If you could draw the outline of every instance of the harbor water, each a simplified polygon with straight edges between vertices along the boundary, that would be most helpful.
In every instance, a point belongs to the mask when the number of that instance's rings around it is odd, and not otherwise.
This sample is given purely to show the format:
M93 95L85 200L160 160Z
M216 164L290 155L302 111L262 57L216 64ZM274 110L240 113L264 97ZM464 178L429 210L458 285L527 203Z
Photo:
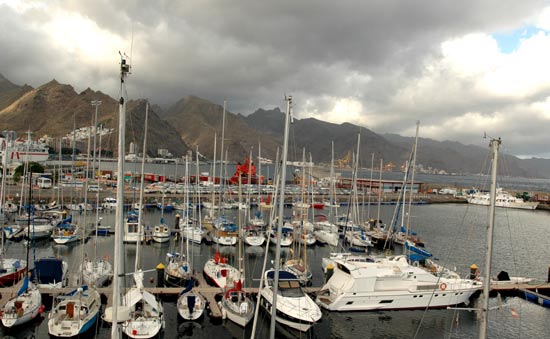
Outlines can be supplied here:
M311 330L300 337L309 338L477 338L479 324L476 312L452 309L420 311L385 311L340 313L323 311L323 317ZM413 205L410 217L410 225L441 264L455 270L463 276L468 274L470 265L475 263L482 271L485 260L486 232L489 208L464 204ZM546 280L550 261L550 247L548 233L550 229L550 214L545 211L528 211L505 209L496 209L495 240L492 275L496 276L502 269L512 276L528 276L542 282ZM490 300L491 307L502 306L489 312L489 338L546 338L550 332L550 310L516 297L501 298L495 297ZM166 324L161 338L250 338L252 325L243 329L227 320L211 319L207 314L197 322L185 322L178 318L175 297L167 297L163 300ZM93 257L95 243L98 257L113 259L114 235L96 239L90 238L85 244L56 245L50 240L38 242L30 253L31 259L49 256L65 257L69 264L70 281L76 281L82 256ZM152 271L145 273L145 286L156 286L156 273L153 269L160 263L164 263L167 251L179 251L179 244L173 240L164 244L155 243L142 246L141 268ZM27 325L9 330L1 329L3 335L18 338L48 338L47 315L51 306L46 302L46 311L40 318ZM257 248L245 246L246 286L258 286L264 258L265 247ZM308 265L313 274L313 286L321 286L324 278L320 259L338 249L316 245L307 249ZM190 254L196 271L201 271L205 261L214 255L217 246L204 243L200 245L190 245ZM26 250L23 243L6 242L6 257L25 258ZM269 329L269 316L260 310L256 338L267 338ZM133 271L137 245L126 245L124 250L126 272ZM110 329L99 320L96 331L92 331L85 337L110 338ZM144 212L144 223L153 226L162 218L158 209L151 209ZM396 206L387 205L381 207L381 219L389 224ZM220 247L218 251L229 257L229 263L236 262L237 247ZM103 225L114 225L115 213L100 213ZM95 212L85 219L83 215L75 215L74 219L81 224L93 222ZM163 214L167 222L173 229L176 212ZM376 215L376 205L370 208L363 206L365 216L369 209L371 215ZM276 246L271 245L268 252L268 268ZM282 248L282 260L290 256L290 250ZM237 220L236 211L229 211L225 214ZM132 285L132 278L128 275L126 285ZM345 208L340 208L339 213L345 213ZM393 254L401 252L397 247ZM291 215L290 208L284 212ZM285 337L281 332L276 337Z

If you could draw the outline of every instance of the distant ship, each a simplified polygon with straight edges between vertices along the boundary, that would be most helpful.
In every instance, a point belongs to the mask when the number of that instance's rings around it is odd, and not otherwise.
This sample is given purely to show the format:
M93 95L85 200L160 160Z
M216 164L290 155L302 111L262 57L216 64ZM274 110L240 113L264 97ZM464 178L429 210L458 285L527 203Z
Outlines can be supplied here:
M496 199L495 206L498 207L512 208L533 210L537 208L539 202L525 201L521 198L512 196L511 194L503 190L500 187L496 189ZM490 194L486 192L475 192L467 197L467 201L471 204L484 205L490 205Z
M4 152L8 151L7 161L10 162L43 162L49 159L49 146L43 142L36 142L31 139L31 133L29 130L27 133L28 136L26 140L22 138L7 138L0 134L0 154L3 159Z

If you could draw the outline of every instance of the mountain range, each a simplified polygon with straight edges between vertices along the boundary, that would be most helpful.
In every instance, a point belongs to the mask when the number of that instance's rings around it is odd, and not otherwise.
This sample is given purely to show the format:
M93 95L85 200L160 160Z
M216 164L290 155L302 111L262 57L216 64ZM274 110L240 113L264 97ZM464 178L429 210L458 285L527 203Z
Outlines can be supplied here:
M118 122L118 100L98 91L89 88L79 93L70 85L53 80L36 88L26 85L16 85L0 74L0 130L15 130L20 136L29 129L37 136L47 135L54 138L65 136L76 128L92 125L95 109L91 104L91 100L101 100L98 110L98 122L116 131L102 141L102 147L116 151ZM415 138L391 134L379 134L366 128L348 123L335 124L312 118L294 119L290 132L289 149L289 160L301 161L303 148L306 152L308 162L310 154L314 163L331 163L331 143L334 142L335 157L340 165L349 165L357 149L358 134L360 135L359 156L362 167L370 167L373 153L376 167L381 159L387 164L403 165L409 156ZM196 149L206 158L213 159L216 146L216 159L220 158L223 106L194 96L186 96L164 110L157 105L150 105L147 153L152 156L157 156L157 149L166 149L177 157ZM230 161L241 161L252 152L255 158L258 154L258 149L261 144L261 157L274 160L282 144L284 123L284 113L278 108L267 110L261 108L246 116L238 113L226 112L224 140L225 157ZM419 137L417 164L450 173L486 173L489 163L487 148L450 141L439 141ZM514 176L550 178L550 159L521 159L511 155L505 155L506 174ZM128 100L126 122L126 145L133 141L140 149L143 140L146 99Z

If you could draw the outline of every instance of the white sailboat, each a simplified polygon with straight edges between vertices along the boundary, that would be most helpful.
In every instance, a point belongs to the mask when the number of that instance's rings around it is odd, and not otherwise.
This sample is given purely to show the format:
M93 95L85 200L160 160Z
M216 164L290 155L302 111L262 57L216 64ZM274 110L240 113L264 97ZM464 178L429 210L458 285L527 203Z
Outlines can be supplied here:
M151 338L157 335L165 326L162 303L157 300L155 296L144 289L143 282L143 272L139 270L133 274L135 285L125 294L125 304L129 309L129 319L125 321L122 325L125 334L131 338Z
M139 222L139 218L136 214L135 210L130 210L127 215L124 222L124 231L123 242L128 243L140 243L145 240L144 229Z
M131 338L150 338L156 336L165 327L164 312L162 303L152 294L144 289L143 280L143 272L141 268L141 260L140 253L141 243L138 239L136 248L135 271L133 274L134 281L134 285L125 295L125 304L129 309L129 318L122 325L124 333ZM143 198L143 193L144 179L142 174L140 188L139 202L142 206ZM137 222L138 226L142 224L142 210L139 210ZM144 172L144 162L142 159L142 173ZM148 103L146 103L146 115L148 111ZM139 226L139 234L143 234Z
M166 257L167 261L165 269L165 283L168 285L183 287L188 286L190 282L192 282L192 271L189 261L188 263L189 255L189 238L186 238L186 253L183 252L183 237L178 237L179 245L179 251L167 253ZM188 179L189 175L187 158L186 157L185 166L185 203L188 204Z
M117 205L116 212L113 289L113 299L112 306L106 309L103 319L112 323L111 338L119 338L120 334L118 324L122 322L122 328L127 335L132 338L150 338L158 334L164 326L164 318L162 304L158 302L153 295L143 289L143 272L137 269L139 261L139 238L135 239L138 243L136 257L136 270L134 274L135 286L123 297L121 296L122 288L122 280L120 276L124 270L124 259L122 254L123 244L123 237L124 215L123 208L124 194L123 190L124 184L124 177L120 174L117 178ZM126 62L126 58L122 56L121 65L121 96L119 108L119 121L118 162L117 167L118 173L124 173L125 125L125 113L126 109L124 96L125 90L125 79L130 70L130 66Z
M88 287L84 282L82 271L80 271L79 280L80 286L69 292L59 295L54 298L51 312L48 315L48 330L49 334L57 337L72 337L81 335L92 329L98 318L101 306L101 298L94 286ZM66 240L69 242L82 240L80 228L75 225L72 229L73 234L64 235L58 235L57 239L62 241ZM86 177L84 189L87 191L88 183L88 169L89 163L87 160L86 169ZM81 260L84 260L83 243L81 243ZM90 138L89 136L87 153L90 153ZM85 195L84 204L87 205L87 195ZM86 220L86 214L84 214L84 220ZM69 222L69 230L71 226Z
M1 239L0 258L0 284L3 286L8 286L20 280L24 275L27 270L27 266L28 260L22 260L14 258L5 258L4 240L12 237L16 233L20 232L20 228L5 225L0 235ZM5 217L5 211L3 204L5 197L5 180L7 171L6 167L7 161L4 150L4 155L2 158L2 177L0 191L0 218ZM30 218L27 219L28 227L30 227Z
M205 300L201 294L193 290L194 284L194 279L189 279L186 290L183 290L178 298L177 305L178 313L184 320L195 320L199 318L203 315L206 304ZM196 157L196 162L197 178L199 178L199 155L198 148L197 146ZM189 250L188 251L189 265L192 269L193 260L189 256ZM186 238L187 249L189 249L189 245L190 238ZM201 219L199 208L198 214L199 212L198 220ZM196 180L197 188L200 182ZM200 192L199 194L198 201L200 201ZM185 191L188 191L187 186ZM186 183L188 183L187 179Z
M93 259L84 258L81 268L84 280L89 286L101 287L111 280L113 275L113 268L111 263L105 258L98 258L97 253L97 238L101 232L104 233L109 231L104 228L100 230L100 223L101 219L99 216L99 210L96 208L95 223L95 236L93 256ZM116 208L116 198L104 197L103 208L110 210ZM98 157L98 172L101 173L101 152ZM102 139L102 133L99 136L99 149L101 149ZM99 204L99 190L96 193L96 204ZM95 138L94 136L94 164L95 162ZM101 176L98 176L98 185L100 185L100 180ZM91 172L95 173L94 165ZM95 104L93 100L92 105ZM97 105L96 107L96 113L97 111Z
M27 260L22 268L23 270L20 276L25 274L24 280L16 296L10 298L4 306L0 315L2 323L5 327L9 328L26 323L35 318L43 308L41 301L41 295L36 285L30 282L28 275L28 267L26 263L29 259L29 248L27 245ZM4 238L2 235L2 253L4 249ZM28 223L28 227L30 227L30 220Z
M22 285L16 296L9 299L2 309L1 320L3 326L9 328L24 324L37 317L43 307L41 301L41 295L39 289L31 282L30 282L28 277L25 277Z
M183 319L188 320L196 320L200 318L203 314L206 306L206 302L202 295L194 291L190 285L189 287L182 291L177 301L177 307L178 313Z
M203 273L208 282L221 288L225 288L230 280L231 281L240 274L236 268L228 264L227 258L221 256L219 251L216 251L215 256L204 263ZM230 223L225 217L221 216L214 220L213 219L213 213L211 210L210 219L215 229L212 238L217 245L235 245L237 242L237 235L236 231L237 227L234 223ZM224 139L226 102L224 102L222 117L222 132L220 156L220 178L223 178L222 171L223 165ZM214 202L214 192L212 195L212 199ZM220 196L220 206L222 200Z
M317 238L317 241L335 247L338 245L339 240L338 227L332 223L337 212L336 212L339 205L336 201L334 166L334 142L331 143L331 162L329 183L330 187L329 194L329 200L325 202L325 206L329 208L329 218L315 222L315 229L314 234Z
M163 243L169 242L171 236L170 235L170 230L164 219L162 218L159 224L155 226L152 237L154 242Z
M254 304L246 294L243 288L245 272L243 261L243 245L241 240L242 236L239 236L238 247L238 253L237 257L239 274L233 277L232 285L225 287L222 299L219 303L223 313L228 319L245 328L254 315ZM241 187L241 178L239 175L239 204L242 200ZM239 211L239 219L238 223L239 227L239 234L241 234L241 228L242 222L241 211Z
M64 245L67 244L79 241L82 239L82 234L83 232L80 227L76 224L72 223L72 219L62 221L54 228L51 236L55 243Z
M194 209L194 213L198 213L198 217L193 218L189 213L189 209L185 209L184 212L183 217L180 219L179 226L184 238L189 239L190 242L197 244L201 244L203 240L206 235L206 230L202 226L201 208L199 208ZM200 180L196 180L195 183L197 205L199 205L201 201L201 197ZM199 163L197 156L196 167L196 178L200 178ZM188 201L189 191L188 187L187 185L185 189L187 199ZM189 201L185 204L189 205ZM186 182L189 185L188 179Z
M261 211L259 210L254 214L247 208L246 213L248 219L247 226L244 227L242 236L246 244L252 246L259 246L263 245L266 239L265 228L265 221L263 220ZM249 203L251 200L251 171L248 171L247 199ZM257 185L258 183L258 194L260 195L261 176L258 171ZM259 147L258 153L260 157L260 145ZM252 154L251 152L249 158L252 159ZM260 169L260 164L258 168Z
M56 297L54 301L54 306L48 316L48 330L49 334L58 337L73 337L84 333L91 329L99 317L99 312L101 305L101 299L99 294L96 289L82 286L66 294Z

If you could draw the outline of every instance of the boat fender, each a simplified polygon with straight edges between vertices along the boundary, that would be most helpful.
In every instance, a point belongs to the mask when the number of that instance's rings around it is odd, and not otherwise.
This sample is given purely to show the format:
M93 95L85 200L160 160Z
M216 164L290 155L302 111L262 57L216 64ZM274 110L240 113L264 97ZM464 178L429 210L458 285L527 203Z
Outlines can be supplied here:
M443 291L446 290L447 286L447 284L445 283L441 283L439 287L441 288L439 289Z
M227 313L226 309L222 307L222 302L220 302L222 301L218 302L218 305L221 311L222 317L222 319L226 319L227 317Z

